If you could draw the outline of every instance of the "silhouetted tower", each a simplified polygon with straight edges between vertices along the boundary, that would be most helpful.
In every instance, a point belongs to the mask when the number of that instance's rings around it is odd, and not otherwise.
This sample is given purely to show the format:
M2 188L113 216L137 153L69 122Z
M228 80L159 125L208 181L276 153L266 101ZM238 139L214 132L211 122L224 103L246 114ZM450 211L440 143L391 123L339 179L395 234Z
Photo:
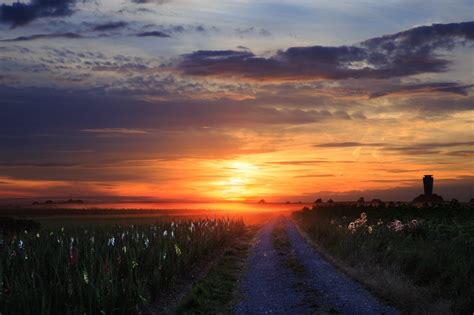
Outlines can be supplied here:
M434 180L432 176L433 175L425 175L423 179L424 192L425 196L431 196L433 193L433 184Z

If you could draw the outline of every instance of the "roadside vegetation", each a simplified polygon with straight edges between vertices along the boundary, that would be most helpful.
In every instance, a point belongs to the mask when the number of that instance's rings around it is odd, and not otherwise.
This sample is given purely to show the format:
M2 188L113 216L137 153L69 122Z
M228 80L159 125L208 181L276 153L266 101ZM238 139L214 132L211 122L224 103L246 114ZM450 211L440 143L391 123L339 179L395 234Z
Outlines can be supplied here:
M0 314L85 314L126 314L137 313L165 291L170 289L177 280L184 275L198 262L230 244L245 233L244 223L240 220L216 219L158 221L153 224L131 225L99 225L86 228L70 227L17 230L13 232L2 230L0 235Z
M338 204L318 206L312 209L304 209L293 214L295 220L320 251L337 266L354 278L364 284L373 292L397 306L402 311L409 313L462 313L471 314L474 310L474 287L472 283L474 276L474 210L465 205L454 203L449 205L427 206L422 208L406 205L395 207L360 207Z
M205 277L194 284L191 291L187 295L181 302L176 311L177 314L217 314L232 313L232 308L234 304L238 299L240 280L251 248L255 234L260 226L247 227L244 234L237 238L233 242L222 254L211 268Z
M306 280L308 276L308 272L292 249L288 235L285 226L285 218L280 216L272 232L273 244L274 247L282 261L285 267L291 269L295 276L294 288L305 293L305 304L316 313L322 312L323 305L320 305L321 299L319 294L306 283ZM333 309L329 309L322 313L331 313Z

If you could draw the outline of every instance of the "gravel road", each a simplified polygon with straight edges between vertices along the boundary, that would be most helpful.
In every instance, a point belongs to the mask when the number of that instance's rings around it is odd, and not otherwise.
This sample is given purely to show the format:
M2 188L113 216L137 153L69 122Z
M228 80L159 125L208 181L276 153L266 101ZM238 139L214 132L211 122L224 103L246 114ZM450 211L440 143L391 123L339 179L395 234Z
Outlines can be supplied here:
M303 286L297 284L302 282L291 268L285 267L283 259L273 247L272 233L276 220L270 221L259 232L256 237L256 243L249 257L247 270L242 280L241 287L242 300L234 308L235 314L313 314L317 313L360 314L399 314L396 310L384 304L376 299L360 285L338 271L321 257L305 240L298 231L293 220L285 218L285 228L292 248L292 252L306 269L306 274ZM309 294L308 288L312 290L313 294ZM314 300L309 302L308 297ZM313 305L318 305L317 309Z

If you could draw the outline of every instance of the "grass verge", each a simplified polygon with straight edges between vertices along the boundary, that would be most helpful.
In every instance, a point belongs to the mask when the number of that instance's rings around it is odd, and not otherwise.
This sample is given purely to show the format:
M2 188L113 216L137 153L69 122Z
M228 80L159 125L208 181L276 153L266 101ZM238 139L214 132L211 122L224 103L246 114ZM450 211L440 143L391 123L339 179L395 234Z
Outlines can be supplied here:
M469 283L473 278L472 247L466 246L472 241L472 217L468 216L463 209L421 209L409 208L405 209L371 208L364 209L364 218L360 213L360 208L339 205L328 208L296 212L293 216L303 233L323 256L334 265L364 286L375 295L394 305L403 313L418 314L471 314L473 310L473 290ZM400 219L399 228L392 226L396 219Z
M273 241L273 245L279 256L280 256L285 267L291 269L295 276L295 280L294 287L296 290L304 292L305 298L304 303L316 313L323 309L322 303L320 306L320 298L318 292L309 286L305 281L307 278L307 271L303 264L300 261L292 249L285 227L285 219L281 216L277 222L272 233ZM324 306L327 312L331 312L332 310Z
M239 287L239 281L242 271L244 270L249 251L253 243L253 239L258 228L256 227L249 227L242 237L237 239L229 248L225 250L221 257L210 269L206 276L194 284L190 292L183 298L176 311L177 314L219 314L232 312L232 306L236 300Z

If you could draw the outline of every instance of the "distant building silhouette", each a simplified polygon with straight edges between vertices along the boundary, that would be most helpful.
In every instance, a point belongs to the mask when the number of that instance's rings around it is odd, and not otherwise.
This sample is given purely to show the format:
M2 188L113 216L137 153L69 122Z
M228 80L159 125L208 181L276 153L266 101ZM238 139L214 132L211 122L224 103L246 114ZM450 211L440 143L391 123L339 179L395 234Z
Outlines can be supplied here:
M431 196L433 193L433 184L434 180L432 176L433 175L425 175L423 179L424 192L425 196Z
M423 178L423 182L424 194L422 194L414 199L413 202L416 203L423 204L428 203L426 204L440 203L444 202L444 199L440 196L436 194L433 194L434 179L432 175L425 175Z

